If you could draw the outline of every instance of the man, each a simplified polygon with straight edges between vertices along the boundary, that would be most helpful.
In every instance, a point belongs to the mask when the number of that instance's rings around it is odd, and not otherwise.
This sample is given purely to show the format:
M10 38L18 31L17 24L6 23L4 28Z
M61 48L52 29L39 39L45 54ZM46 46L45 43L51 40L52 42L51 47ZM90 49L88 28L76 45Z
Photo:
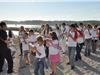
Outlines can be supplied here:
M8 65L8 71L7 72L8 74L13 72L13 62L10 49L7 47L7 38L6 27L6 23L5 22L1 22L0 25L0 74L3 70L4 61L6 58Z
M68 41L68 52L69 62L66 64L71 65L71 69L72 71L75 67L75 60L74 56L75 58L75 53L77 45L77 41L78 35L77 33L75 24L71 24L70 27L69 31L67 35Z
M90 46L92 46L91 42L92 44L92 39L91 32L92 34L91 29L92 28L90 24L89 23L86 27L86 29L84 31L85 43L86 47L85 52L85 56L90 56L91 55L91 51L92 47Z

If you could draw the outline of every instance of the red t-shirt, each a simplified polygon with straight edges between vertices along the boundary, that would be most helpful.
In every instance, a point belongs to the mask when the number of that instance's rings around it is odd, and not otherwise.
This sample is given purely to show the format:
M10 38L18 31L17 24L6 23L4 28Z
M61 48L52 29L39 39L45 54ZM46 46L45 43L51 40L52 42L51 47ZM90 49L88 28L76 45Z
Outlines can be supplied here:
M97 36L100 37L100 28L98 28L98 31Z

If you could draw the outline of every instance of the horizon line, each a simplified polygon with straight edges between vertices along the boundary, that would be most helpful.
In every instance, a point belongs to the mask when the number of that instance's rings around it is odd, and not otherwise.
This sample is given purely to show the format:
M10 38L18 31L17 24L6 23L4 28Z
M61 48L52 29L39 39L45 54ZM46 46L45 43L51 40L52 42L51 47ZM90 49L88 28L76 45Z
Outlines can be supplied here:
M18 21L16 22L25 21L100 21L100 20L19 20L21 21L17 20L0 20L1 21Z

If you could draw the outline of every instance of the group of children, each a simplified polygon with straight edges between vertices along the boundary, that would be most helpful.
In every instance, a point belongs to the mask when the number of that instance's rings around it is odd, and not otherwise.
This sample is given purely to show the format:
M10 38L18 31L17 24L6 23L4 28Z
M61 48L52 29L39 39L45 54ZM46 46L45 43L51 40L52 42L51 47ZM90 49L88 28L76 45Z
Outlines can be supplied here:
M19 32L19 38L20 50L21 54L19 54L24 56L24 62L27 66L29 64L29 60L28 55L29 53L33 55L35 59L35 63L34 74L37 75L45 75L44 69L47 64L46 59L49 60L50 64L50 65L52 72L50 75L56 75L56 72L57 64L60 60L61 59L60 56L61 53L60 53L62 50L64 54L66 50L66 48L68 48L68 52L69 62L66 64L71 65L71 69L74 69L75 67L75 61L82 60L81 53L81 49L82 51L83 46L85 46L85 50L84 55L86 56L90 56L91 54L91 50L94 54L96 52L97 46L97 41L100 41L100 27L95 25L96 26L89 25L91 24L85 25L83 25L83 23L78 24L80 25L75 24L67 25L64 23L60 24L62 25L55 25L55 28L50 27L48 24L44 25L42 25L40 30L39 34L35 34L33 30L26 31L24 27L22 25ZM59 44L62 42L66 47L65 48ZM65 41L62 41L63 40Z

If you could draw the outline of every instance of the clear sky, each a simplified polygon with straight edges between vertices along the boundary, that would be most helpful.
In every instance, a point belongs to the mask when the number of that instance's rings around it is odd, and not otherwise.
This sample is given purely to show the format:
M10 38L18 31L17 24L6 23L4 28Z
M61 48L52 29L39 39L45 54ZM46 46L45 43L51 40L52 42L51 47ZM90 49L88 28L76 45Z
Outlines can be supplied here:
M86 1L88 2L89 1L95 2L93 1L100 1L100 0L0 0L0 2L64 2L62 1L66 2L71 1L69 2L76 1L83 1L81 2Z
M73 0L68 1L64 0L22 0L25 1L27 2L7 2L8 0L0 0L0 20L16 20L14 21L19 20L17 21L24 20L100 20L100 2L99 0L95 1L97 0L85 0L87 1L80 0L82 1L76 0L77 1ZM14 0L15 1L22 1L20 0ZM14 1L12 0L10 0L10 1Z

